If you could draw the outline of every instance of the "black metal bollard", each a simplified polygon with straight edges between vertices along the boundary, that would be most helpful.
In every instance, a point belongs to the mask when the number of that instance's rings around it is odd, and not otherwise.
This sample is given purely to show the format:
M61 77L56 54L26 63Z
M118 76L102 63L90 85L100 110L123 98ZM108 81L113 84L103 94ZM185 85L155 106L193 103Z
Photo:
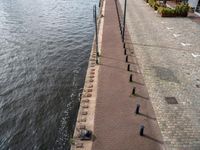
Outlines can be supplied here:
M138 103L136 107L135 113L137 114L141 113L139 112L140 108L140 105Z
M144 125L141 125L140 128L140 136L143 136L144 134Z
M133 95L135 95L136 87L133 87L132 94Z
M124 61L128 62L128 56L126 56L126 60Z
M133 82L133 78L131 73L129 80L129 82Z
M130 71L130 64L128 64L127 71Z
M125 43L124 41L123 46L123 48L126 48Z
M97 56L96 60L96 64L99 64L99 61Z
M124 55L128 54L126 52L126 48L124 48Z

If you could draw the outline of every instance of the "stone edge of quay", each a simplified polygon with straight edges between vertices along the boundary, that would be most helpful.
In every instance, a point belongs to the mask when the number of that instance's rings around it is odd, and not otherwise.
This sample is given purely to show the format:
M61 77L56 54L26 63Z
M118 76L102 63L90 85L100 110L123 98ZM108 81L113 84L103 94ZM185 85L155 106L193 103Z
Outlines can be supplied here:
M91 140L85 141L81 141L78 137L80 133L80 130L85 128L93 132L94 134L94 122L95 116L96 100L97 96L98 80L98 75L99 65L96 64L96 56L95 39L95 35L94 35L91 52L90 54L87 71L85 79L83 91L80 98L80 106L78 112L77 118L74 130L73 139L70 139L71 149L72 150L91 150L92 148L93 141ZM104 18L101 16L104 16L105 10L105 1L107 0L101 0L101 5L98 18L98 36L99 42L98 40L99 46L99 51L101 55L101 50L102 36L103 32Z

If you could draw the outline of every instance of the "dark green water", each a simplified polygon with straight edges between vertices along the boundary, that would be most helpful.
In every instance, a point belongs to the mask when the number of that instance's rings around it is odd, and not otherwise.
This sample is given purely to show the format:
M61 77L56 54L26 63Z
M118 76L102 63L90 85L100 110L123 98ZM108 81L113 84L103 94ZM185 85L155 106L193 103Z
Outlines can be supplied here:
M42 149L69 150L69 139L72 134L78 107L78 95L83 87L86 70L93 37L93 33L94 29L92 9L93 5L97 4L97 0L0 0L0 150L35 150Z

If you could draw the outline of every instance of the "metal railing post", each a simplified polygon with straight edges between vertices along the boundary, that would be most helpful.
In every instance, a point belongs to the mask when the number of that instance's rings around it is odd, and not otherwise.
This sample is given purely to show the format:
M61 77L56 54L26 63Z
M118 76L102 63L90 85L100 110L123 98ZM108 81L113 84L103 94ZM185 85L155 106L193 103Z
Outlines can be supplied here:
M117 13L119 24L120 32L122 37L122 28L120 16L118 8L118 0L115 0L115 2Z
M93 19L95 23L95 9L93 5Z
M101 0L99 0L99 8L101 5Z
M127 0L125 0L124 9L124 13L123 24L123 28L122 41L124 42L125 33L125 29L126 19L126 12L127 4Z
M97 28L97 14L96 14L96 5L94 6L94 16L95 16L95 32L96 32L96 38L95 39L96 39L96 54L97 54L97 57L99 57L99 52L98 52L98 28ZM97 59L98 59L98 58Z

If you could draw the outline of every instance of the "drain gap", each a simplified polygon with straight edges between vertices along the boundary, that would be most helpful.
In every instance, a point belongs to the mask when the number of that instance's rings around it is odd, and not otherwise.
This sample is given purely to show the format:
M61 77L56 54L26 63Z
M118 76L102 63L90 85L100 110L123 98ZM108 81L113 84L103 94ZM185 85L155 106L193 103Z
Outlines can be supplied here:
M169 104L178 104L178 103L175 97L165 97L165 101Z

